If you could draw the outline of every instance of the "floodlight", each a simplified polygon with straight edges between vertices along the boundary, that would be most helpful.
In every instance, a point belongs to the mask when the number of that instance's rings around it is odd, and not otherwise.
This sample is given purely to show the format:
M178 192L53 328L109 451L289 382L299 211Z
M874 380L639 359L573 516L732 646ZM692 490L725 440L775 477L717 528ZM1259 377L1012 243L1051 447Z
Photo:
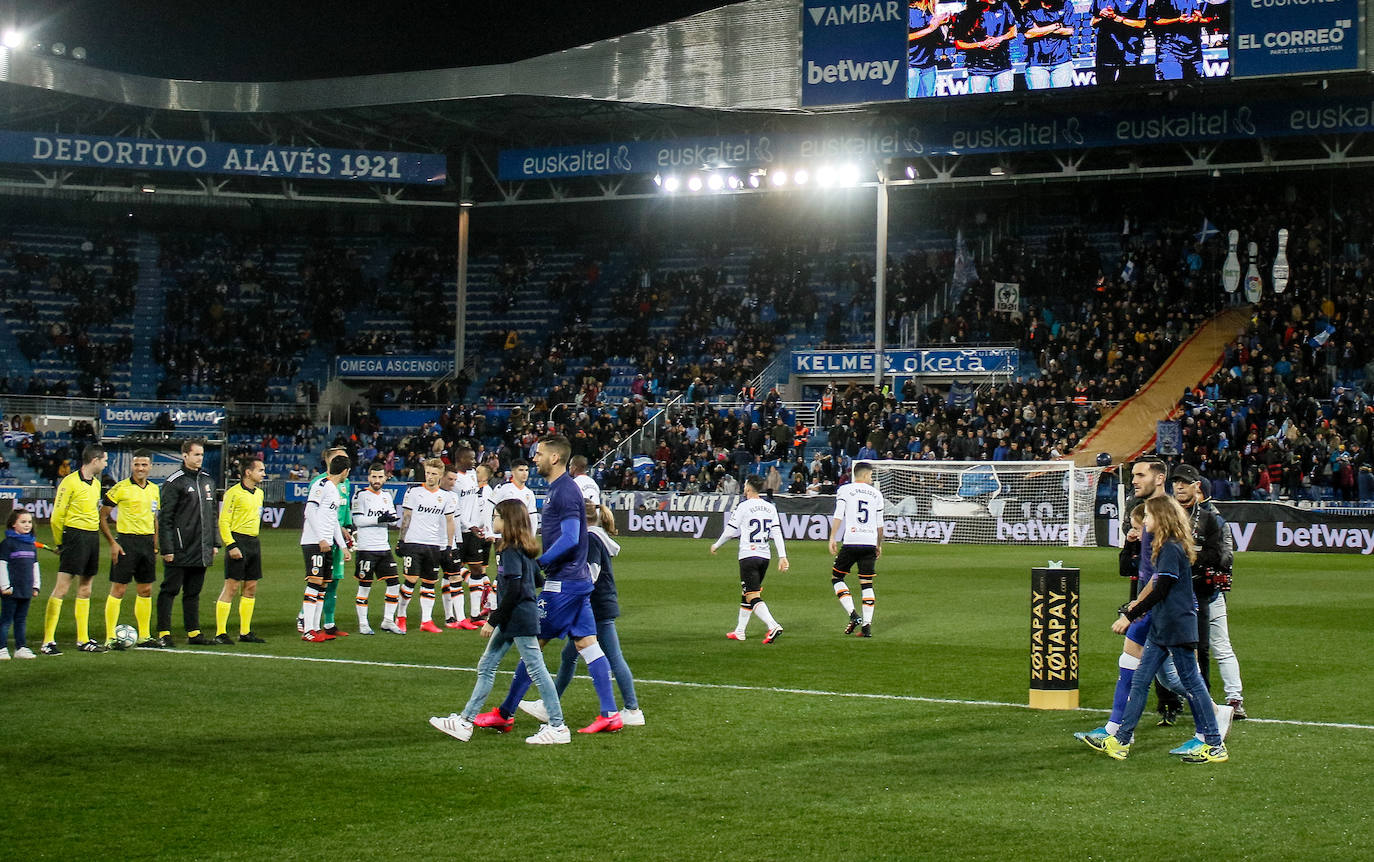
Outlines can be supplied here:
M701 177L695 174L688 178L687 185L689 190L695 192L700 191L703 185Z
M748 181L750 187L755 189L759 188L761 181L761 174L757 172L750 174Z
M818 185L822 187L829 187L834 184L836 178L836 174L833 168L828 165L824 165L817 169L817 173L816 177Z
M803 185L807 183L809 179L809 174L807 170L803 169L800 169L796 171L795 170L793 180L796 185Z
M771 184L775 186L782 186L786 184L788 179L786 171L780 169L770 172L769 177Z
M78 46L72 49L71 54L72 59L79 61L85 61L87 58L87 52L85 48L81 46Z
M52 43L51 51L54 56L63 57L66 53L67 48L65 43L60 42Z
M915 179L920 175L914 165L907 165L905 169L905 173L908 179L913 180Z
M860 181L860 170L858 166L854 164L845 164L839 170L839 175L840 181L843 185L852 186L857 185Z
M735 175L731 175L727 178L726 185L732 190L736 190L741 189L742 183L739 177Z
M990 175L995 176L1003 176L1005 173L1005 169L1001 165L997 165L990 169Z
M3 43L4 47L11 49L18 49L25 43L25 36L18 30L13 28L9 28L4 31L3 35L0 39Z
M725 180L720 174L713 173L708 176L707 184L711 191L719 191L723 189Z
M675 192L680 188L681 182L678 177L670 175L663 180L663 189L668 192Z

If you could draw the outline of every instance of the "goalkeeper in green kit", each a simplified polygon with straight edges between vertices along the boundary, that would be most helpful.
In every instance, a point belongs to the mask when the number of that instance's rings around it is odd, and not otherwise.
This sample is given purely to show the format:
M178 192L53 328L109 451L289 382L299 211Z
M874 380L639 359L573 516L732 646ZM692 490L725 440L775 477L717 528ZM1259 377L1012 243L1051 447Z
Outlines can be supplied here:
M344 547L335 545L331 553L332 578L328 581L323 601L321 625L324 632L337 637L346 637L349 633L338 629L335 623L335 612L338 586L345 574L343 553ZM339 507L338 516L348 546L352 547L351 488L349 480L345 478L339 485L339 493L345 503ZM349 457L348 451L343 446L335 446L325 450L323 454L323 463L328 464L332 458L338 455ZM304 618L298 614L297 623L298 631L304 631ZM315 474L311 480L312 484L327 473Z

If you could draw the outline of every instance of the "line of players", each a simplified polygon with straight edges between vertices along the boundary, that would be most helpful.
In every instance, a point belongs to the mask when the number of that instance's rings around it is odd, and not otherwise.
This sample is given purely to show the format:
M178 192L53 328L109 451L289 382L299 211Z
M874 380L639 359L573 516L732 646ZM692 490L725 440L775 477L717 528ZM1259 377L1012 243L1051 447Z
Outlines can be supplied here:
M951 46L963 52L971 92L1009 92L1015 85L1009 45L1020 35L1026 45L1026 83L1030 89L1074 86L1074 65L1071 42L1074 31L1069 19L1075 4L1066 0L970 0L961 11L950 11L934 0L910 0L908 20L908 97L936 96L938 50ZM1225 30L1219 5L1205 0L1091 0L1090 25L1095 29L1094 57L1098 85L1196 79L1203 77L1204 30ZM1156 61L1153 68L1143 63L1146 31L1155 35Z
M327 472L312 480L307 498L301 542L306 570L306 586L297 626L305 642L320 643L348 635L334 622L327 600L342 578L344 565L357 555L355 571L359 589L355 600L359 634L374 635L367 617L372 585L381 580L385 590L385 609L380 629L400 636L407 633L410 606L418 592L422 632L441 633L434 617L435 600L441 598L445 628L477 630L495 605L495 592L486 571L490 561L492 539L491 518L495 505L507 499L521 500L537 525L534 492L527 486L529 463L521 459L513 463L511 481L492 489L490 466L477 463L473 449L460 445L455 451L452 465L436 458L424 462L425 482L407 489L398 513L391 493L383 487L387 477L382 463L369 465L367 487L352 495L346 480L351 464L343 449L326 450ZM391 550L389 529L398 528L400 568Z
M235 597L239 597L240 642L265 643L251 630L263 560L259 539L263 501L264 462L254 457L240 463L240 481L227 488L216 516L212 479L200 470L205 445L187 440L182 447L183 465L160 486L150 480L152 457L146 449L133 452L130 476L102 491L101 478L109 459L102 446L87 446L80 466L59 485L51 525L59 560L57 579L46 608L42 654L61 655L56 639L61 608L74 583L78 649L83 652L174 647L170 623L176 596L181 594L187 643L194 645L233 645L228 626ZM371 586L379 579L387 586L382 630L405 635L408 606L418 586L426 633L442 631L431 618L437 581L442 577L445 626L477 630L496 600L485 570L490 554L492 508L504 499L519 499L533 514L535 497L528 485L529 463L514 462L510 481L492 489L490 466L476 464L472 448L459 447L453 466L436 459L426 464L426 482L409 489L398 515L379 463L369 468L367 488L350 496L346 451L337 447L323 453L330 469L312 480L301 544L306 547L307 580L298 627L307 642L322 642L346 635L333 619L333 600L355 544L359 632L373 634L367 618ZM110 547L110 588L105 607L106 641L102 644L90 637L89 608L102 534ZM213 637L199 628L199 597L206 572L222 546L225 550L225 583L216 603L216 633ZM122 603L130 583L135 583L136 637L117 638ZM586 474L586 459L574 459L577 484L590 499L599 501L599 490ZM403 579L399 575L386 530L399 523ZM153 591L159 557L163 563L163 583L156 601L157 629L153 629ZM34 577L31 596L41 583Z

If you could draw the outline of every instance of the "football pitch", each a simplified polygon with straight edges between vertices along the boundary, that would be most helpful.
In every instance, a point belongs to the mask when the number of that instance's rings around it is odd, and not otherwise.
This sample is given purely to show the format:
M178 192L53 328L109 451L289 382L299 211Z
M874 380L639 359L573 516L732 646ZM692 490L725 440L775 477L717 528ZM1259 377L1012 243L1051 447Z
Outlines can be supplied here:
M1110 704L1121 640L1108 627L1127 590L1111 550L889 544L880 563L874 639L845 638L823 543L790 543L792 572L768 574L764 595L786 633L768 646L756 621L742 644L724 638L736 618L738 583L732 543L712 557L706 541L629 538L615 566L623 613L618 625L648 724L551 748L524 744L538 723L521 712L511 735L479 729L466 745L432 730L427 717L460 710L471 690L483 641L476 632L419 633L414 601L410 633L303 644L293 628L302 582L295 534L270 532L254 628L268 644L49 657L1 664L0 846L8 859L743 859L1353 859L1374 844L1368 793L1374 769L1374 664L1368 652L1374 603L1369 557L1244 553L1239 560L1229 620L1252 719L1234 724L1230 763L1191 767L1165 753L1191 735L1191 721L1156 729L1150 712L1125 763L1092 752L1071 734L1100 725ZM1051 558L1082 568L1081 710L1027 710L1030 568ZM579 675L563 699L569 725L577 729L596 716L591 682ZM356 633L352 578L340 590L338 622ZM223 568L216 568L202 597L202 621L211 623ZM103 639L104 577L92 602L92 634ZM516 655L510 654L488 706L503 696ZM43 597L30 616L30 644L39 646ZM69 600L58 636L64 648L74 639ZM381 589L374 590L372 623L381 619ZM132 589L121 620L132 622Z

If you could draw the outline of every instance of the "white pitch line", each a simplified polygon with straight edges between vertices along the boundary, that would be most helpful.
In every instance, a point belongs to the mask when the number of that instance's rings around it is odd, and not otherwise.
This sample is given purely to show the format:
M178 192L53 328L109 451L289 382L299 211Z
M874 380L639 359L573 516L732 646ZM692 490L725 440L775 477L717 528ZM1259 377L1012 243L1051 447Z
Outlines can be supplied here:
M905 695L835 691L825 690L637 678L634 683L700 689L819 696L949 705L999 707L1031 709L1028 704L987 700L972 700ZM189 655L291 661L372 667L476 673L477 667L453 666L303 656L290 656L234 652L195 651L182 649L162 650L147 649L148 651ZM1362 730L1374 731L1374 725L1351 723L1306 721L1300 720L1249 718L1246 723ZM1084 707L1077 707L1070 711L1104 714L1107 710ZM504 675L512 675L514 671L497 671ZM584 674L577 678L588 679Z

